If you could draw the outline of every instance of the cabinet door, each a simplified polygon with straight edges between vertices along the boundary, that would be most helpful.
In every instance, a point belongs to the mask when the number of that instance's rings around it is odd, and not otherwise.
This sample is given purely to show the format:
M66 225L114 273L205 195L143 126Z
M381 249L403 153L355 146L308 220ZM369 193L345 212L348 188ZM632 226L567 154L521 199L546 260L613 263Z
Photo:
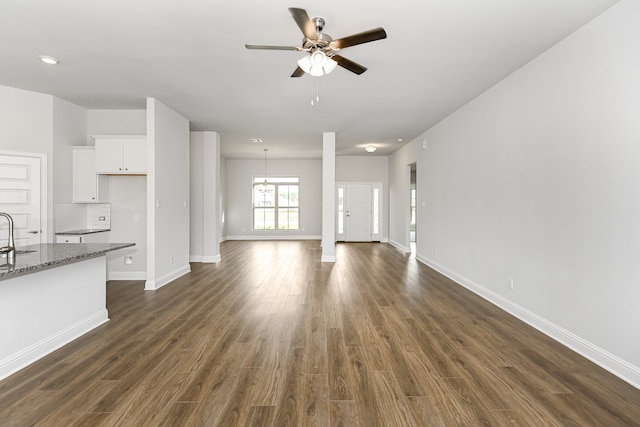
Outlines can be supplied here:
M146 148L146 139L124 139L124 146L123 154L124 160L123 162L124 166L124 173L133 174L146 174L146 159L147 155Z
M108 174L117 174L124 173L123 168L123 149L124 141L121 139L95 139L95 167L97 173Z
M77 235L57 235L56 238L56 243L81 243L81 236Z
M93 203L98 201L98 193L97 176L95 166L95 153L93 148L73 149L73 203Z
M82 243L109 243L110 238L110 234L107 230L103 232L93 233L87 234L82 236Z

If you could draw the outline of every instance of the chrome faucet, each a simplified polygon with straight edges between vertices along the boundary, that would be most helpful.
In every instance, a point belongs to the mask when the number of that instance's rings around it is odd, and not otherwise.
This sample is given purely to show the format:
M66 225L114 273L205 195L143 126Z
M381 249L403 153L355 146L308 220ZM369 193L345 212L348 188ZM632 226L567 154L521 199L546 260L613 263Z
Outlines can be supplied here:
M9 229L9 234L7 244L8 245L0 247L0 254L6 254L7 260L6 260L8 264L15 264L15 252L14 229L14 225L12 217L8 214L0 211L0 216L7 218Z

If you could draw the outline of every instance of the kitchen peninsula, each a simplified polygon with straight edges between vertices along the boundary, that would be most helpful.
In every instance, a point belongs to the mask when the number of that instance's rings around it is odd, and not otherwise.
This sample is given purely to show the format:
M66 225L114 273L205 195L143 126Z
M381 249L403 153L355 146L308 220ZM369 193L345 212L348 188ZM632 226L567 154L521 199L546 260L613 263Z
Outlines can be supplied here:
M41 358L109 320L106 305L106 253L133 246L133 243L96 243L58 244L33 245L18 248L12 257L5 255L0 259L0 379L4 378Z

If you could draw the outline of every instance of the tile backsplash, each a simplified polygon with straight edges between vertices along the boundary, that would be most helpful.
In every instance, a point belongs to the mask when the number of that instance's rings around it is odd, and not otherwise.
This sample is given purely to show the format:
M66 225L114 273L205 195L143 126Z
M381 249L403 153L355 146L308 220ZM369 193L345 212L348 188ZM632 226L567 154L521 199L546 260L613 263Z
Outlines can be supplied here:
M83 229L111 229L111 203L88 204L66 203L60 203L55 205L55 233Z
M111 205L107 203L105 204L87 204L87 228L92 229L110 229L111 222Z

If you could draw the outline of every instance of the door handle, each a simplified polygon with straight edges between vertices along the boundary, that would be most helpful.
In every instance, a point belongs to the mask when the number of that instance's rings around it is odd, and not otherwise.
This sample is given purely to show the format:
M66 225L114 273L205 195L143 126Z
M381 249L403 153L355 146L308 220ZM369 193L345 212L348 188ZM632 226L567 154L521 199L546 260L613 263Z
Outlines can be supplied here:
M37 230L32 230L27 232L30 234L37 234L40 232Z

